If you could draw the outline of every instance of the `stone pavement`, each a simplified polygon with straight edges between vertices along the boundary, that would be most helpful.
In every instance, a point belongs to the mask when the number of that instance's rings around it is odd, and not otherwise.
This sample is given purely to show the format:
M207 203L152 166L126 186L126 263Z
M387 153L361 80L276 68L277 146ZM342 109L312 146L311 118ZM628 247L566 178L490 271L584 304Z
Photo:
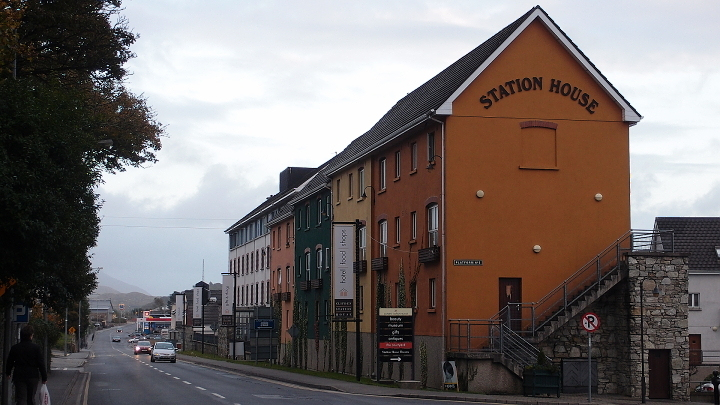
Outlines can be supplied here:
M554 404L571 405L588 405L587 394L561 394L561 398L553 397L528 397L516 395L488 395L443 391L405 389L362 384L353 382L336 380L302 374L217 360L212 360L179 354L177 360L226 371L287 383L309 388L368 395L424 399L530 405L550 405ZM90 380L90 373L84 370L84 364L92 355L91 348L64 356L62 351L53 351L48 387L54 405L87 405L87 396ZM606 405L636 405L641 403L640 399L635 399L624 396L606 395L593 395L591 403ZM647 404L655 405L680 402L669 400L648 400ZM712 397L708 397L709 402L682 402L689 405L696 405L712 403Z

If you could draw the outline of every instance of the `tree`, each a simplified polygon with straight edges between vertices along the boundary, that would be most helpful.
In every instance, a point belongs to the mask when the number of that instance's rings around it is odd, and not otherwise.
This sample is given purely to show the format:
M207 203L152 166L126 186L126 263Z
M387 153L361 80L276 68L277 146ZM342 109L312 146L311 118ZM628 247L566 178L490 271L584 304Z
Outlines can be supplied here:
M133 55L128 48L138 37L127 29L127 20L120 15L121 0L0 0L0 225L0 237L4 242L0 247L0 283L16 280L15 293L20 300L40 299L47 305L59 309L88 295L96 287L96 278L90 266L88 251L95 243L99 230L98 211L100 204L95 191L103 170L114 172L156 160L155 152L161 148L160 138L165 131L143 98L130 93L122 84L127 75L124 65ZM112 148L101 147L98 142L112 140Z

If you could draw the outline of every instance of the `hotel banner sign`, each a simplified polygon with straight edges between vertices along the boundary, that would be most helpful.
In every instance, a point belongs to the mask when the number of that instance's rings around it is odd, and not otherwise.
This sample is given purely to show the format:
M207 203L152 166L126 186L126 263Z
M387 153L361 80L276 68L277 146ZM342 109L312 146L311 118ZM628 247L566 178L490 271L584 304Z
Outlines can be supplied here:
M333 224L333 250L332 261L333 267L332 272L334 307L335 318L353 318L353 306L355 291L353 268L355 240L354 224Z
M233 301L234 274L222 274L222 298L221 315L226 316L232 316Z
M202 305L203 287L193 287L193 319L202 319Z

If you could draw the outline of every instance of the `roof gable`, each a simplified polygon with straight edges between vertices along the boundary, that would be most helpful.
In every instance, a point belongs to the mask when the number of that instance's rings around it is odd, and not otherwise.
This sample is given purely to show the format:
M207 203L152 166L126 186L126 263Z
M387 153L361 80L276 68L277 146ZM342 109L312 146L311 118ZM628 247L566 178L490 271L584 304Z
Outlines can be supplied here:
M633 125L642 119L641 115L637 112L607 79L545 12L540 6L537 6L522 18L517 26L468 77L437 109L437 114L446 115L452 115L452 105L456 98L517 38L531 23L537 20L541 22L588 73L610 96L620 107L623 113L623 120Z
M521 17L504 28L487 40L401 99L365 133L351 142L342 152L328 162L326 171L329 176L343 169L363 156L376 150L405 132L431 119L433 115L452 115L452 102L535 20L541 21L558 40L620 107L623 112L623 119L632 125L638 122L642 117L620 94L580 50L539 6L535 6Z

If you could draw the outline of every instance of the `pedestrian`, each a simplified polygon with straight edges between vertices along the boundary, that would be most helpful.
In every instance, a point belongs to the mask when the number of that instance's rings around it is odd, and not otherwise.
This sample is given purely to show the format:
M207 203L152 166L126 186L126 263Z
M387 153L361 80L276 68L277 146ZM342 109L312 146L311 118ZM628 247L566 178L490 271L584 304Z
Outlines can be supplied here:
M21 329L20 334L20 342L12 346L8 355L5 368L5 373L8 378L12 375L12 380L15 387L15 394L16 404L21 405L32 405L40 381L45 385L47 381L47 372L41 348L36 344L32 343L32 339L34 332L32 326L28 325Z

